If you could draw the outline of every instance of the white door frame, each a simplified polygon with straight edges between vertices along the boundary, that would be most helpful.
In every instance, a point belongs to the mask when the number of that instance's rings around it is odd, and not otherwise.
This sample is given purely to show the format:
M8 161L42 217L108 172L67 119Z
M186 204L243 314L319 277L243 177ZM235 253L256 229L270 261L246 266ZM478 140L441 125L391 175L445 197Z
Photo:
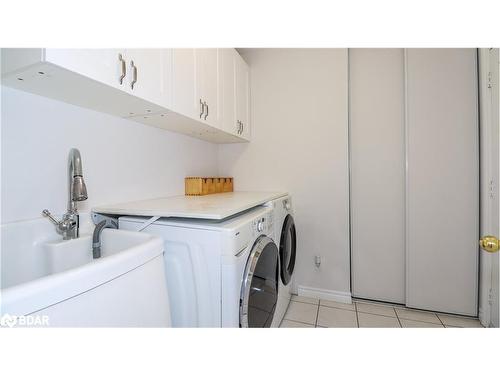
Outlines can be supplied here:
M481 185L480 236L488 235L500 236L498 213L500 208L498 194L499 170L500 163L499 152L499 145L500 141L499 134L498 114L499 108L498 93L494 94L492 90L498 90L498 58L499 54L498 49L479 49L479 86L480 108L480 155ZM487 327L499 324L492 322L492 303L499 303L498 298L491 297L491 292L493 288L492 272L494 268L499 266L492 263L498 261L498 255L493 255L480 249L479 311L479 318L482 324ZM495 63L491 58L490 53L496 54Z

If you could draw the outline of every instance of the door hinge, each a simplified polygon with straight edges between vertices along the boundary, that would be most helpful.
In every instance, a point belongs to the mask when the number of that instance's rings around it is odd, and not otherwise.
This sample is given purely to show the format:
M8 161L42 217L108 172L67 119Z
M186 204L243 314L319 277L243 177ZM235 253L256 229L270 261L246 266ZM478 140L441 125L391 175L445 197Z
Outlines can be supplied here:
M488 294L488 302L490 306L493 305L493 290L494 289L490 288Z
M488 86L486 87L491 88L492 88L492 72L490 72L492 71L488 72Z

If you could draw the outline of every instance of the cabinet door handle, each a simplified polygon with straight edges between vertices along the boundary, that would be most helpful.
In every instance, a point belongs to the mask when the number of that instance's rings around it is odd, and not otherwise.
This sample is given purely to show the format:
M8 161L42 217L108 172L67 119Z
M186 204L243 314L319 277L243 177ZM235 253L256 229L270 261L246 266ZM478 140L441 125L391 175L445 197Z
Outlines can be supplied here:
M124 59L123 58L122 54L119 54L118 56L119 62L121 65L121 75L119 76L119 80L120 86L123 82L123 80L126 75L126 63Z
M204 120L206 120L209 114L209 107L207 103L205 101L204 104L206 107L206 112L204 118Z
M137 66L135 65L133 60L132 59L130 65L133 71L133 78L130 84L131 85L131 89L134 89L134 86L137 81Z
M205 106L201 99L199 100L200 106L200 116L199 114L200 119L202 118L205 110Z

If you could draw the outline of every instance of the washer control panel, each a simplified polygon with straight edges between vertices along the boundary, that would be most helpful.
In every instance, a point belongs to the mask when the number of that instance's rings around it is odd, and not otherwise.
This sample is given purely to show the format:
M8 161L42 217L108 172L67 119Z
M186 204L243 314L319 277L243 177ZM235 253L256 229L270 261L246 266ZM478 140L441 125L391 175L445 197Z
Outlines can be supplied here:
M270 214L266 214L256 219L252 222L252 226L254 234L265 234L272 230L273 226L272 219L272 215Z

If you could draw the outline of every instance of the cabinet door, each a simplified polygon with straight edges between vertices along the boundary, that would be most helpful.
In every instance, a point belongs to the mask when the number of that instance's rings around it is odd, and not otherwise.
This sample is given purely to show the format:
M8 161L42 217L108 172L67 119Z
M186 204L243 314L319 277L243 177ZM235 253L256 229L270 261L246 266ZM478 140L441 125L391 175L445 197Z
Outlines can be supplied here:
M127 67L126 81L125 85L128 92L133 95L159 105L164 106L169 106L170 90L165 81L165 75L169 75L171 68L170 53L166 53L161 49L129 49L125 51L125 56Z
M199 103L199 98L196 97L196 76L195 53L195 49L172 49L172 109L177 112L186 116L200 120L201 110Z
M220 126L219 122L218 93L218 54L217 49L212 48L210 49L197 49L195 53L196 55L196 81L197 93L196 97L200 99L206 104L205 108L205 112L202 119L211 125L216 127Z
M225 131L238 136L239 126L236 118L235 95L235 68L234 64L236 51L233 49L226 48L224 49L219 49L219 100L221 112L221 128Z
M45 61L49 62L97 81L113 87L124 87L125 83L125 79L120 84L120 77L122 74L122 61L124 58L124 50L118 49L45 49Z
M235 55L235 76L236 98L236 119L242 122L242 132L241 137L248 139L250 138L249 103L249 70L246 63L237 52Z

